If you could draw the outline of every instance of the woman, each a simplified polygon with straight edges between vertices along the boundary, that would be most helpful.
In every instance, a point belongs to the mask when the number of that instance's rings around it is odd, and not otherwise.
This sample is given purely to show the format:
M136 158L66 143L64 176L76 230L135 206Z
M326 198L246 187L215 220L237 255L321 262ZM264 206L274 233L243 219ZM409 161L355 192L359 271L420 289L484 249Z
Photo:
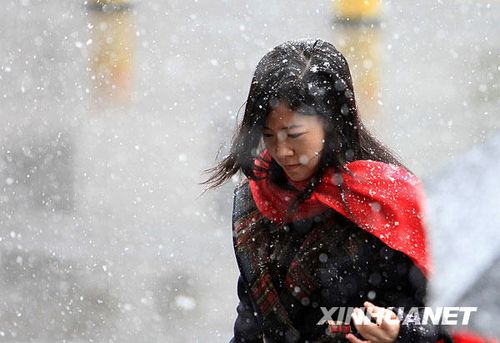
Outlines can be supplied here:
M424 306L429 268L421 210L421 183L388 150L367 132L358 116L348 62L331 44L321 40L289 41L278 46L264 56L257 66L252 82L242 122L235 137L229 154L213 171L213 175L207 182L215 188L240 171L247 177L235 190L233 217L233 232L235 252L241 274L238 281L239 303L232 342L435 342L438 336L435 327L400 320L409 308ZM356 323L330 314L335 307L358 307L353 314L366 321ZM399 317L389 307L405 307Z

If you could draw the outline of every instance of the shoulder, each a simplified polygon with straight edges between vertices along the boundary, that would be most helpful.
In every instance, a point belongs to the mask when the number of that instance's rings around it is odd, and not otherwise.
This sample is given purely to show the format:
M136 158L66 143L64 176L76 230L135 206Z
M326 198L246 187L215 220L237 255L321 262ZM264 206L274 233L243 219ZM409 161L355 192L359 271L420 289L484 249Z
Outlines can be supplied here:
M267 221L259 211L253 199L248 181L246 180L234 189L234 200L232 220L232 228L234 245L238 255L241 251L250 250L254 249L247 243L261 241L262 235L265 235L264 230L261 230L263 223L264 225Z
M420 179L406 168L405 167L380 161L368 160L356 160L345 165L346 170L353 176L358 179L376 181L389 181L393 183L402 183L415 186L419 185L421 183Z
M344 184L344 188L348 188L350 192L356 193L367 201L372 202L376 201L383 206L388 206L399 212L402 210L402 202L418 208L419 213L421 204L423 205L425 196L422 182L417 176L413 174L404 167L378 161L366 160L358 160L345 165L347 172L342 174L342 181Z

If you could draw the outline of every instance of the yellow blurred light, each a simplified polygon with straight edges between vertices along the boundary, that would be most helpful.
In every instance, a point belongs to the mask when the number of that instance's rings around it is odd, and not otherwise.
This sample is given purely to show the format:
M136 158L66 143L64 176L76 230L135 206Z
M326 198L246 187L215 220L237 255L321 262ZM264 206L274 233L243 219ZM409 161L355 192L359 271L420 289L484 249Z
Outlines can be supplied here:
M352 20L361 20L372 19L378 17L381 7L380 0L334 0L334 5L340 18Z

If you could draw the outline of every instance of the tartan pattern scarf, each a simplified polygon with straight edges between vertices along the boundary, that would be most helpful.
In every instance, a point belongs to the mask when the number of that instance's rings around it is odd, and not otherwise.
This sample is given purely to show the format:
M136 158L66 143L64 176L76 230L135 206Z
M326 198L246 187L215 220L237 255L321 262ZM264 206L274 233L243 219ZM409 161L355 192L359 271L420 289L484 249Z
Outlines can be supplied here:
M300 333L294 326L292 322L298 311L305 305L309 305L312 294L321 286L316 273L319 267L319 255L325 251L338 251L338 241L342 236L341 231L333 224L336 220L335 214L330 211L321 216L321 220L315 223L294 255L284 276L282 289L278 291L271 277L273 271L269 269L270 253L281 252L285 254L291 250L286 249L289 240L284 229L285 224L277 225L268 220L257 208L251 198L248 185L244 185L237 190L248 194L237 194L235 205L235 215L233 219L234 243L240 269L250 289L251 295L255 302L262 317L261 322L264 332L271 337L279 332L284 333L283 341L295 342L300 340ZM325 331L326 326L318 326L317 330L319 338L314 342L332 342L337 336L340 343L345 341L335 334L327 335ZM351 246L347 246L340 253L350 253L353 259L357 251Z

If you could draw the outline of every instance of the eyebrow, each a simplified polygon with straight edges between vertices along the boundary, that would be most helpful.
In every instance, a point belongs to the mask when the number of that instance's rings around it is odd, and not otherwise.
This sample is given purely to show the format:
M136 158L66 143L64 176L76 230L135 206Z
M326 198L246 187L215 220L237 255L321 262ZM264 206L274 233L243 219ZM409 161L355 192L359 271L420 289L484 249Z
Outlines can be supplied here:
M299 125L295 124L296 125L287 126L280 128L283 129L287 130L296 128L303 127L303 125ZM266 126L264 126L263 129L271 130L271 131L273 130Z

